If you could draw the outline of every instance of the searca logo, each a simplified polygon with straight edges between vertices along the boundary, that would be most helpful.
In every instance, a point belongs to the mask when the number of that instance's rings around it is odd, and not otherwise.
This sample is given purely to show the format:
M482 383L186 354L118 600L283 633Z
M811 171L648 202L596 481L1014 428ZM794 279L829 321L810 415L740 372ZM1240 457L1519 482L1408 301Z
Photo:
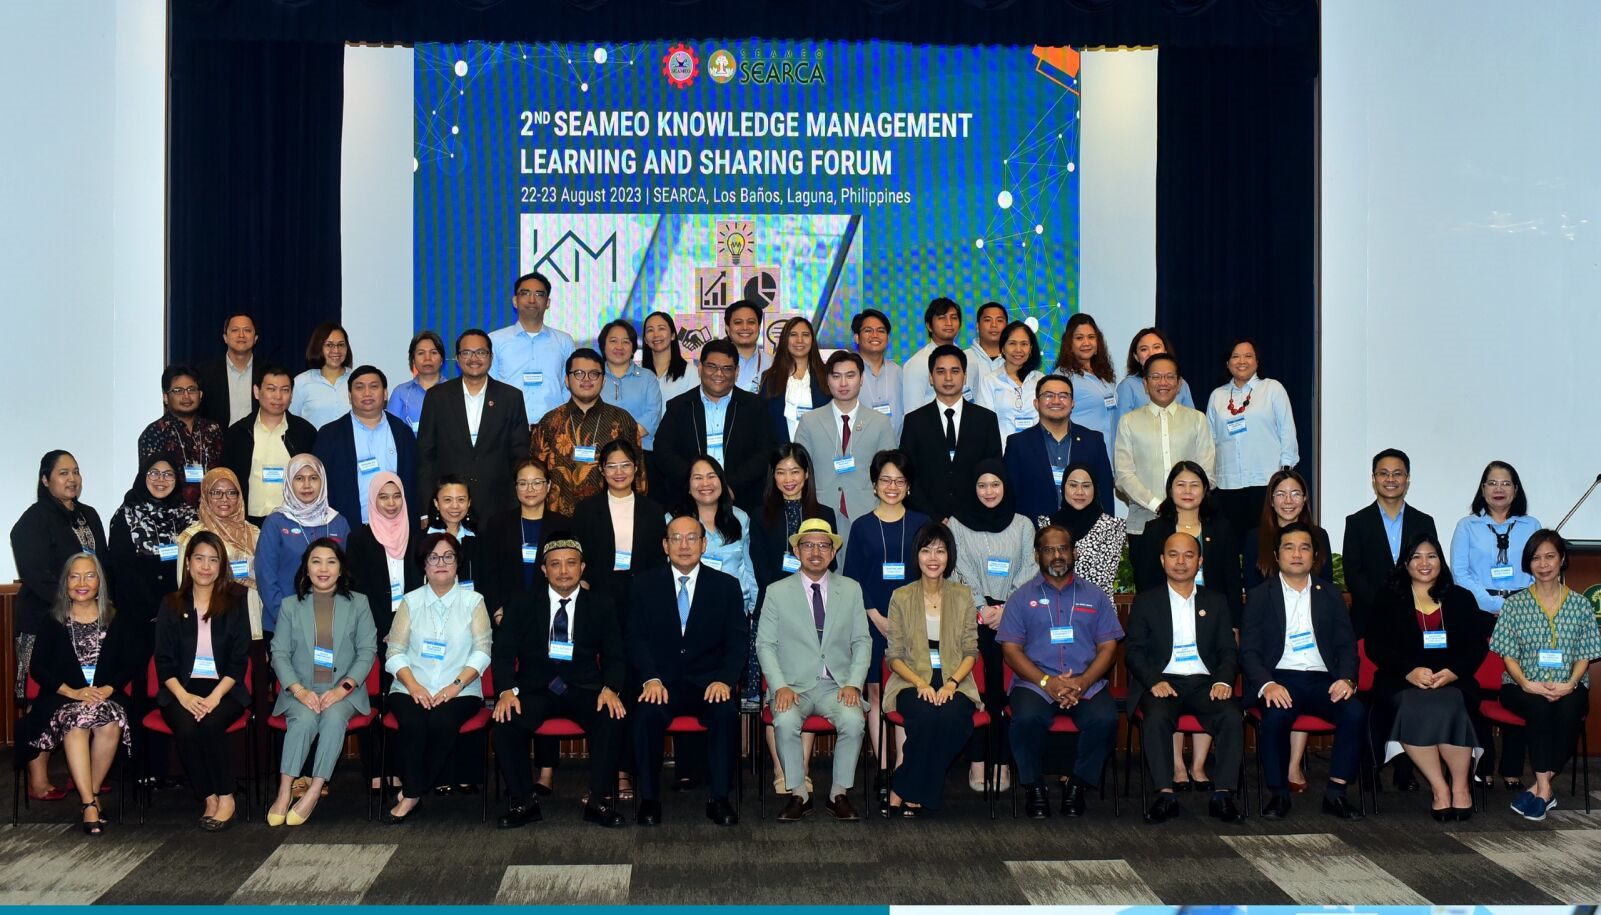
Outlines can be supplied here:
M672 86L681 89L691 86L699 72L699 61L693 48L683 43L678 43L668 50L663 59L662 72Z

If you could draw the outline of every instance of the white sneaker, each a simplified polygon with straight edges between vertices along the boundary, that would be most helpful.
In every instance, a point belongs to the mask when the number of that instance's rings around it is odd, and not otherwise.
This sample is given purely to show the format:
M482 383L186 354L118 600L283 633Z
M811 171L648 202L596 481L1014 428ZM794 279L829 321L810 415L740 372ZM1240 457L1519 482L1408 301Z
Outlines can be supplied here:
M998 792L1004 792L1009 791L1012 784L1009 766L1002 766L999 771L999 775Z

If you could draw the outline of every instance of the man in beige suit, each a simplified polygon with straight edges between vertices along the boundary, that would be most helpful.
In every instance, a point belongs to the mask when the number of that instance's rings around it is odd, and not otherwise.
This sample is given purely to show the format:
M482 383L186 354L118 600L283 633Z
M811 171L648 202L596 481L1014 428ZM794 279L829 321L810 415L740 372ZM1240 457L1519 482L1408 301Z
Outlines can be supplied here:
M833 775L826 808L836 819L855 821L860 818L848 800L866 724L860 698L871 659L871 644L861 589L854 580L827 571L842 542L826 520L806 519L789 542L801 561L800 573L780 579L768 588L760 615L756 648L772 705L777 746L789 799L778 818L780 822L796 822L816 808L805 783L801 728L808 715L825 717L838 732L833 761Z

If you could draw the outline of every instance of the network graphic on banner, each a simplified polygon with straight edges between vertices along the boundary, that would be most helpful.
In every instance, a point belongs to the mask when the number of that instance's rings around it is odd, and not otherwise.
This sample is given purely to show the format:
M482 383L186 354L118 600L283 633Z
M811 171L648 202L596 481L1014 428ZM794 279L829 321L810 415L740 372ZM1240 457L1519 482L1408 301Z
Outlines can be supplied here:
M971 309L992 299L1035 321L1045 339L1054 340L1078 301L1078 53L1070 48L915 46L883 42L768 42L754 39L734 42L674 41L615 46L488 44L419 44L416 53L416 323L452 336L464 327L509 324L511 280L535 269L553 281L551 321L585 343L615 317L639 323L654 310L672 313L688 353L722 333L722 308L741 298L763 303L765 340L794 315L811 319L822 348L848 347L850 318L867 306L887 312L896 326L889 355L903 359L921 344L923 307L935 296L949 295Z

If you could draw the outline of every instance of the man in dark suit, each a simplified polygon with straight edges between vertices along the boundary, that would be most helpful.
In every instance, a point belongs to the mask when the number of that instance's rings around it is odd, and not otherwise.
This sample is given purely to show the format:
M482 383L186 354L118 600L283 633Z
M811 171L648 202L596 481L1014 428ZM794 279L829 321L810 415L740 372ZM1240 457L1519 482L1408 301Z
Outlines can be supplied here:
M476 328L463 331L455 341L460 377L437 383L424 397L417 439L417 481L421 491L430 494L435 480L450 473L464 480L479 514L485 516L516 505L512 471L515 462L527 455L530 430L523 395L518 389L488 376L494 355L488 333Z
M677 715L694 715L707 729L709 799L705 815L719 826L737 825L738 814L728 800L739 725L738 708L732 692L746 663L748 630L739 583L734 577L701 565L707 535L697 517L686 514L672 518L662 543L671 565L640 573L633 581L630 601L632 616L627 642L632 670L643 686L635 710L636 778L640 801L637 823L653 826L661 823L660 774L666 728Z
M698 367L701 386L670 399L654 438L654 457L661 471L660 492L677 495L687 492L690 466L697 455L708 454L718 459L725 469L725 485L731 490L734 503L753 518L760 512L766 480L766 459L774 445L771 426L761 398L735 387L739 353L728 340L716 340L701 349Z
M1013 487L1016 511L1037 524L1046 524L1061 506L1064 469L1076 459L1089 466L1097 500L1106 513L1113 514L1114 480L1103 436L1096 430L1072 426L1070 418L1074 406L1072 382L1063 375L1052 374L1044 377L1036 385L1034 404L1040 420L1035 426L1012 433L1006 440L1005 459Z
M963 390L966 383L967 355L955 344L945 344L935 347L929 359L931 381L936 399L910 412L905 419L900 448L909 457L916 472L916 483L907 499L908 507L939 521L950 518L975 480L973 469L982 459L1002 457L998 423L993 411L964 400Z
M258 405L252 389L261 383L262 371L267 364L255 351L258 340L256 325L250 313L238 312L227 316L222 336L227 350L222 356L196 365L197 381L203 393L201 415L217 422L226 429L246 416Z
M1352 598L1351 611L1356 635L1360 638L1365 633L1367 614L1396 567L1402 545L1425 533L1436 535L1435 522L1431 516L1407 505L1405 501L1410 486L1410 458L1399 449L1387 449L1375 455L1372 461L1372 486L1377 499L1368 506L1346 517L1342 554L1346 584Z
M589 748L589 799L584 808L584 820L610 828L623 826L626 820L610 803L616 788L617 761L626 712L620 697L626 674L625 652L615 608L604 595L579 588L583 567L582 549L575 539L553 539L545 545L541 558L548 587L519 593L507 604L505 617L495 633L491 669L499 693L493 715L495 753L511 797L508 812L497 820L500 828L517 828L541 819L528 745L535 731L549 718L570 718L584 730Z
M238 478L243 507L250 522L259 526L265 517L281 505L286 469L290 456L312 452L318 431L309 421L288 412L293 392L293 376L283 366L265 366L252 392L258 407L226 430L223 442L223 463Z
M368 484L377 472L385 470L398 474L408 505L420 504L414 493L416 466L416 440L409 426L402 420L386 412L388 380L382 371L371 365L363 365L354 370L347 379L352 410L350 415L333 421L319 429L313 451L323 463L327 478L329 504L356 527L369 520Z
M1262 712L1259 743L1264 780L1271 795L1261 812L1265 819L1284 819L1291 808L1287 769L1292 725L1300 714L1314 715L1334 723L1335 732L1329 779L1322 804L1323 812L1345 820L1362 819L1361 809L1349 806L1345 785L1357 774L1366 727L1366 708L1355 698L1358 661L1355 638L1344 602L1333 588L1312 580L1311 571L1321 561L1311 527L1297 521L1280 529L1275 555L1280 573L1253 589L1245 606L1239 651L1247 701L1253 701Z
M1214 738L1214 789L1209 802L1209 814L1227 824L1244 820L1234 801L1243 751L1243 729L1240 707L1232 695L1237 671L1237 653L1228 606L1220 594L1194 585L1201 564L1200 545L1193 535L1176 532L1167 538L1161 555L1167 587L1141 593L1131 606L1126 642L1126 663L1129 674L1130 704L1144 715L1141 739L1147 769L1158 793L1144 820L1157 825L1181 813L1173 789L1173 736L1180 715L1193 714Z

